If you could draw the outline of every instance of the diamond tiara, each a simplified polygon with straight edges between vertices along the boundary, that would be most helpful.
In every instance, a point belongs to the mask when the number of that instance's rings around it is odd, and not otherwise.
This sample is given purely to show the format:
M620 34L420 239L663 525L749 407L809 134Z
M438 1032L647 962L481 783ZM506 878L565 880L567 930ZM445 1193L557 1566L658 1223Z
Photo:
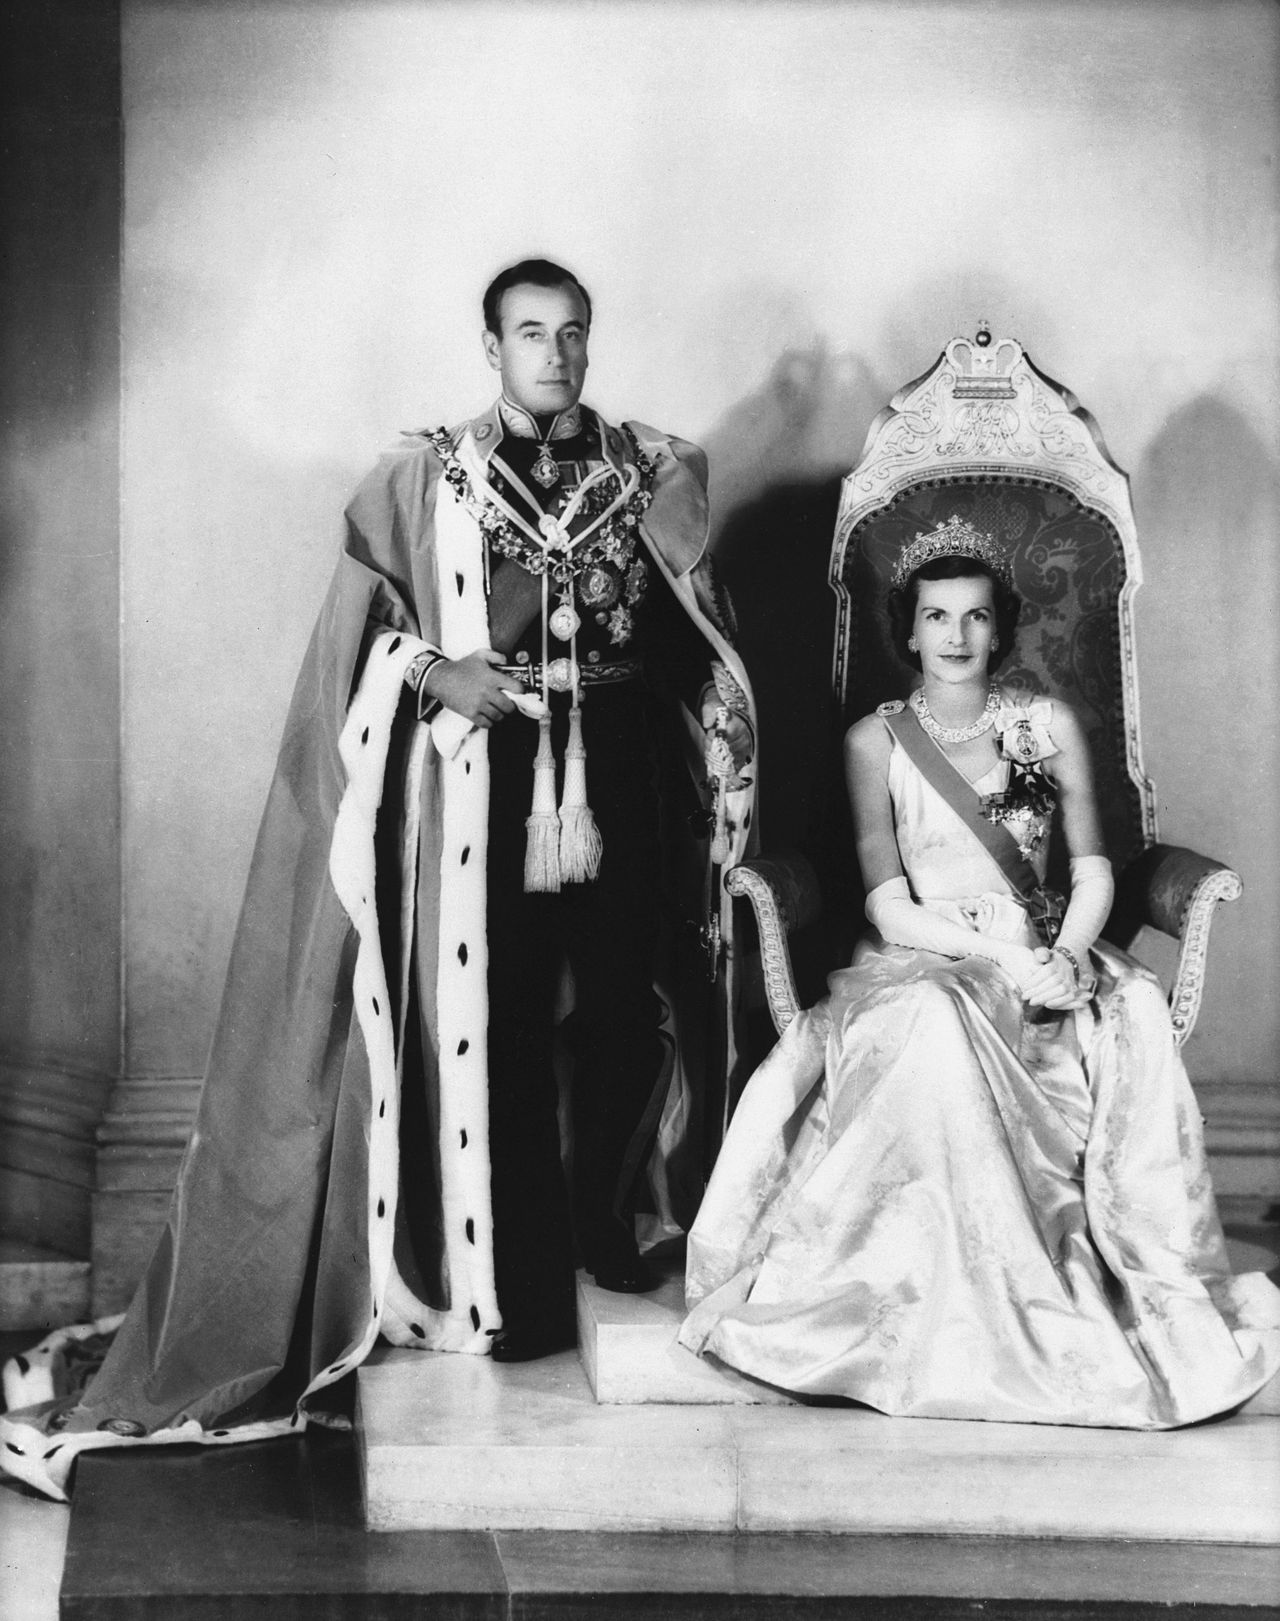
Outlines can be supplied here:
M900 589L915 571L925 564L941 557L956 556L971 557L987 566L1005 585L1013 584L1008 556L992 535L977 529L956 513L930 531L918 533L904 548L893 570L892 587Z

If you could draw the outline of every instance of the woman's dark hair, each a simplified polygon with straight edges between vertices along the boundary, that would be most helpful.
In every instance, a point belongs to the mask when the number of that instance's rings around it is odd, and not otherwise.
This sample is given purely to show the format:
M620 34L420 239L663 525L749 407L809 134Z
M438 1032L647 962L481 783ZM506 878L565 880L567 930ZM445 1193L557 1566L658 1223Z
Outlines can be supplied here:
M484 292L482 304L485 329L501 338L501 304L504 294L516 286L531 285L545 288L574 287L580 295L586 308L588 329L591 321L592 305L587 290L573 273L556 263L543 259L527 259L509 267L498 274Z
M993 674L1012 653L1022 604L1020 597L986 564L975 558L963 555L950 555L932 559L913 572L902 587L890 589L887 602L892 646L899 659L918 670L922 668L920 657L907 646L913 630L920 581L974 577L988 578L992 583L997 645L990 658L989 669Z

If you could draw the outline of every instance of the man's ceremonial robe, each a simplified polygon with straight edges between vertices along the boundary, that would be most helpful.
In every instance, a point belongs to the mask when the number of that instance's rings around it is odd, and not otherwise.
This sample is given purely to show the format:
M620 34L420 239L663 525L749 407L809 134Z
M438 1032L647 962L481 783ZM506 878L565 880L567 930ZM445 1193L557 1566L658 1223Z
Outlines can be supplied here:
M165 1230L104 1363L81 1397L52 1395L67 1336L51 1336L12 1384L9 1407L45 1396L39 1407L0 1418L0 1453L11 1472L60 1497L76 1452L103 1445L251 1439L302 1427L318 1394L364 1360L379 1334L398 1345L484 1354L500 1324L494 1286L487 1141L486 940L487 735L448 710L419 723L404 669L425 648L457 658L489 643L484 540L424 436L410 436L361 484L346 513L346 542L300 672L256 846L202 1097ZM650 557L719 660L749 697L750 687L728 637L707 558L706 464L697 448L636 424L603 430L605 455L619 468L637 446L653 463L652 501L639 526ZM493 410L451 436L476 490L503 432ZM751 841L751 786L728 796L732 865ZM402 1216L407 1185L428 1221L415 1221L415 1251ZM720 896L728 979L734 974L727 902ZM405 1016L416 1008L420 1039L406 1041ZM502 725L533 724L516 713Z

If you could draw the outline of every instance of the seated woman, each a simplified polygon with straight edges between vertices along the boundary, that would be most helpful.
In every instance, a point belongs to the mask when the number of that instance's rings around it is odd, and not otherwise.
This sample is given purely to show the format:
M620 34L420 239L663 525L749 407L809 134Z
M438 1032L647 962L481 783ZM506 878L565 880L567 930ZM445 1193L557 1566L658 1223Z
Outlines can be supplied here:
M1010 651L1019 608L1004 559L992 538L955 519L908 544L895 571L889 605L897 651L924 676L908 704L888 702L850 728L845 743L847 777L872 932L817 1006L798 1016L745 1088L690 1238L683 1344L755 1378L807 1398L850 1398L891 1414L1147 1428L1186 1424L1233 1408L1256 1392L1280 1366L1280 1294L1263 1275L1231 1276L1209 1180L1196 1107L1156 979L1098 937L1112 899L1083 728L1065 703L1004 690L989 676ZM1043 888L1055 805L1071 862L1070 904Z

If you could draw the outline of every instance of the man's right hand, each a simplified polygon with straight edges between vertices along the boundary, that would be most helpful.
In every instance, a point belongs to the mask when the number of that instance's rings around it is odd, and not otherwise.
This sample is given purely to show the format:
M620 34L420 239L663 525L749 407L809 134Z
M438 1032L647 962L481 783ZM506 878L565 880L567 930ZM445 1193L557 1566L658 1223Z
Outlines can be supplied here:
M481 648L458 660L441 659L430 668L422 683L422 689L428 696L482 728L489 728L514 709L510 694L525 690L495 667L507 662L503 654L491 648Z

